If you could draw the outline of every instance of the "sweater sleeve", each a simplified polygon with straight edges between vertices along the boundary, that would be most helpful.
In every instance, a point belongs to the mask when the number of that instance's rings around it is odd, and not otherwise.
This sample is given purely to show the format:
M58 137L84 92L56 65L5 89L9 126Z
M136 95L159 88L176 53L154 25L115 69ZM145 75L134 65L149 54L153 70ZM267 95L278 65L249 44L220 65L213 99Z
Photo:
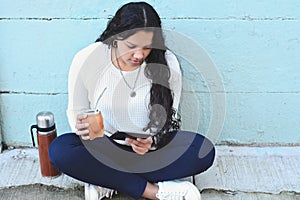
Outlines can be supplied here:
M169 80L170 88L174 94L173 107L177 112L178 110L181 95L182 87L182 75L179 63L176 57L171 51L167 50L166 53L166 58L168 65L170 68L171 75Z
M76 130L75 126L76 124L77 114L78 114L83 110L89 108L88 92L87 88L86 88L80 72L82 68L82 66L84 62L85 56L80 52L75 55L75 56L70 67L68 79L68 104L67 115L69 123L70 126L72 131L75 132Z

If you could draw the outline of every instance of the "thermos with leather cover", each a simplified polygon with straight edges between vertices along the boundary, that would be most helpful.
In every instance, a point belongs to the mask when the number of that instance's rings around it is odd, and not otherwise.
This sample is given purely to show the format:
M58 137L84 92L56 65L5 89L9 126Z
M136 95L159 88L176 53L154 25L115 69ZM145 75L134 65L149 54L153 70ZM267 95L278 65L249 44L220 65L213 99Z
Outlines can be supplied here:
M41 112L37 114L36 119L37 124L31 126L31 134L33 145L34 147L35 145L33 129L36 129L37 131L38 149L39 153L40 167L42 176L47 177L56 177L60 175L61 174L51 163L48 154L48 150L51 143L57 136L57 134L54 121L54 117L52 113L50 112Z

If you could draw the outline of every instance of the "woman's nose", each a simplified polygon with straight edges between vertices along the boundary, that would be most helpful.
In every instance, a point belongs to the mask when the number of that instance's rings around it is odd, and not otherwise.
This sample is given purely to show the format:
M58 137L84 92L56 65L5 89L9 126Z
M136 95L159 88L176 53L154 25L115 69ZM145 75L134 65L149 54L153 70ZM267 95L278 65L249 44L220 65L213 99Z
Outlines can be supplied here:
M133 56L135 59L139 59L140 60L141 58L142 60L144 55L142 49L139 49L135 51L133 55Z

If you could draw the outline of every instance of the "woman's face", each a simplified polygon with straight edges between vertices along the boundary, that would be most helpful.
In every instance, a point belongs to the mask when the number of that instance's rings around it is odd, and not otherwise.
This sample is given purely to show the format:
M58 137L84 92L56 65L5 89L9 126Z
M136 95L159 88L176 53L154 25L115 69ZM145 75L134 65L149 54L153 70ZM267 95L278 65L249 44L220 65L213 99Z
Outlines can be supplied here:
M153 32L148 32L141 30L132 35L125 39L121 40L117 40L117 55L120 66L122 70L127 71L133 70L140 66L150 53L152 49ZM114 57L113 60L115 59Z

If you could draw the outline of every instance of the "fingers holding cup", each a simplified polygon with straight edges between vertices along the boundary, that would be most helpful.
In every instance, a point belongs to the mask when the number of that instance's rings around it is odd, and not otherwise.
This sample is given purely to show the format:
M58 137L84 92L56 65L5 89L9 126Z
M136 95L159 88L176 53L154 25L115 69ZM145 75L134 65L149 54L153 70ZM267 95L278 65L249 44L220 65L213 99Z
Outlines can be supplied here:
M79 115L78 120L81 121L81 124L84 124L83 127L85 130L87 129L88 131L90 141L91 140L93 140L98 137L103 137L104 135L104 127L103 118L101 112L97 110L88 110L84 111L81 117ZM82 126L79 126L77 129L81 130ZM85 128L84 126L88 125ZM88 132L84 132L85 134ZM77 124L80 125L80 123ZM86 136L85 138L87 138Z

